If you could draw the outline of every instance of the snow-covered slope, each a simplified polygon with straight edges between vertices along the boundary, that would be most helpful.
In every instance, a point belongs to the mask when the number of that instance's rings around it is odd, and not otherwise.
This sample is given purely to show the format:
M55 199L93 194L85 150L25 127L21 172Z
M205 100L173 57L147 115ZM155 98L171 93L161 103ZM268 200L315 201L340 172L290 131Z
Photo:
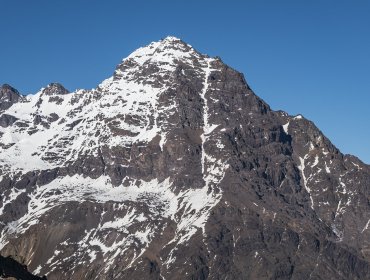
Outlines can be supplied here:
M155 136L160 135L162 145L165 141L166 128L169 124L165 118L176 110L176 103L169 100L169 104L164 105L158 103L158 99L171 87L171 77L176 68L176 64L179 59L190 67L194 67L193 60L204 62L204 66L197 69L199 75L204 75L208 67L203 57L185 44L170 46L179 39L169 37L160 42L153 43L146 47L137 50L124 60L115 72L113 77L106 79L95 89L91 91L79 90L69 94L61 85L51 84L34 95L27 96L24 101L15 104L3 113L18 118L14 125L0 128L1 135L1 143L11 147L3 149L1 166L3 170L14 172L20 171L25 172L33 170L57 167L74 160L82 153L96 155L101 146L128 146L136 142L149 143ZM148 69L149 64L156 71L143 77L141 73ZM129 69L119 69L129 64Z

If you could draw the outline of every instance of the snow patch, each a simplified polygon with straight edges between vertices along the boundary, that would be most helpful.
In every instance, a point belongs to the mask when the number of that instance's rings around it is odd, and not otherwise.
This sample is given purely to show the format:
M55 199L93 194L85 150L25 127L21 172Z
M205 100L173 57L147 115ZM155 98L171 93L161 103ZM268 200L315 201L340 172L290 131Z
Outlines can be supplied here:
M285 133L288 134L290 133L288 131L290 122L286 123L286 124L282 126Z
M319 162L319 157L317 154L315 157L315 160L311 166L311 168L315 167Z
M307 179L305 173L305 161L308 155L307 154L304 158L300 157L299 156L300 164L298 167L298 168L301 172L303 181L303 185L306 191L309 193L311 202L311 208L314 209L314 202L312 197L311 190L308 186L307 183Z
M111 183L109 177L103 176L93 179L79 175L70 177L68 176L56 179L47 185L42 186L38 186L34 192L30 194L30 199L27 214L15 221L8 223L1 233L0 249L6 245L8 237L16 236L23 233L33 225L37 224L42 215L53 208L68 201L86 201L91 200L102 203L109 201L123 203L126 201L140 201L147 202L149 197L151 202L150 211L154 214L160 214L163 219L169 218L177 222L177 227L175 241L178 243L187 242L198 229L204 231L204 227L211 209L220 201L221 194L209 193L206 187L199 189L188 189L177 194L172 191L172 185L168 178L160 183L156 178L150 181L134 180L128 187L122 186L115 187ZM92 246L98 246L103 253L113 252L120 248L127 246L126 242L135 238L139 240L144 247L151 242L151 237L154 233L153 228L148 227L144 230L139 230L133 233L132 237L112 245L110 247L105 244L105 241L98 238L90 238L88 234L84 243L88 242ZM115 229L123 230L133 223L139 223L144 221L148 218L142 214L131 210L124 217L103 223L99 226L98 231ZM164 209L157 213L157 205L163 205ZM181 217L177 217L176 213L182 213Z

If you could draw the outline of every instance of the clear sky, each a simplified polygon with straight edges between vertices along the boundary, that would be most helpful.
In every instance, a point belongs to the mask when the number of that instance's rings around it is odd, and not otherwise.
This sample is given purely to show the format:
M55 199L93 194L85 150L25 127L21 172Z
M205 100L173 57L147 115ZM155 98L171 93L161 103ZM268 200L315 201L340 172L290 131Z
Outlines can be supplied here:
M353 154L370 164L370 0L340 0L238 0L219 1L197 0L118 1L112 0L65 0L61 1L39 0L1 0L0 8L0 83L10 83L24 94L33 93L50 82L59 82L72 91L77 88L92 88L111 75L116 65L133 50L169 35L179 37L199 50L212 56L218 55L229 65L244 73L249 84L255 92L275 109L282 109L291 114L302 114L312 121L345 153Z

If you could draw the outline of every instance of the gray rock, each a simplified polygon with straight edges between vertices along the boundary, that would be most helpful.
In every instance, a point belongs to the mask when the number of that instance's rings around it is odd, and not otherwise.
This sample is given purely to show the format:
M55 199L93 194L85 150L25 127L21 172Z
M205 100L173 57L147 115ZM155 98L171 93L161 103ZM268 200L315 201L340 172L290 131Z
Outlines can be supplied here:
M22 97L18 91L9 85L7 84L3 84L0 88L0 112L9 108L14 104L18 102L22 99Z

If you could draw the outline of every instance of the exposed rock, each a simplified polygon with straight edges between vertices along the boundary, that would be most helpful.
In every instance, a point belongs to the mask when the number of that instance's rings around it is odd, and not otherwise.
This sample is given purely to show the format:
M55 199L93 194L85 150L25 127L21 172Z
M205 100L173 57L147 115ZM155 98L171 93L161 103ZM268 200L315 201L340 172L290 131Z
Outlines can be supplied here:
M69 93L70 92L61 85L62 84L56 83L50 83L46 88L41 91L46 95L50 95L48 96L55 95L64 95ZM50 97L49 102L53 102L53 99L51 98Z
M9 108L15 103L19 102L22 97L18 91L9 85L7 84L3 84L0 88L0 112Z
M4 257L0 255L0 277L4 277L5 279L9 279L10 277L14 279L31 280L44 280L48 279L44 276L45 277L39 277L34 275L27 271L27 267L23 265L20 264L16 261L10 257Z
M5 114L2 114L0 117L0 126L5 128L9 126L13 125L13 123L17 121L17 118L13 116Z

